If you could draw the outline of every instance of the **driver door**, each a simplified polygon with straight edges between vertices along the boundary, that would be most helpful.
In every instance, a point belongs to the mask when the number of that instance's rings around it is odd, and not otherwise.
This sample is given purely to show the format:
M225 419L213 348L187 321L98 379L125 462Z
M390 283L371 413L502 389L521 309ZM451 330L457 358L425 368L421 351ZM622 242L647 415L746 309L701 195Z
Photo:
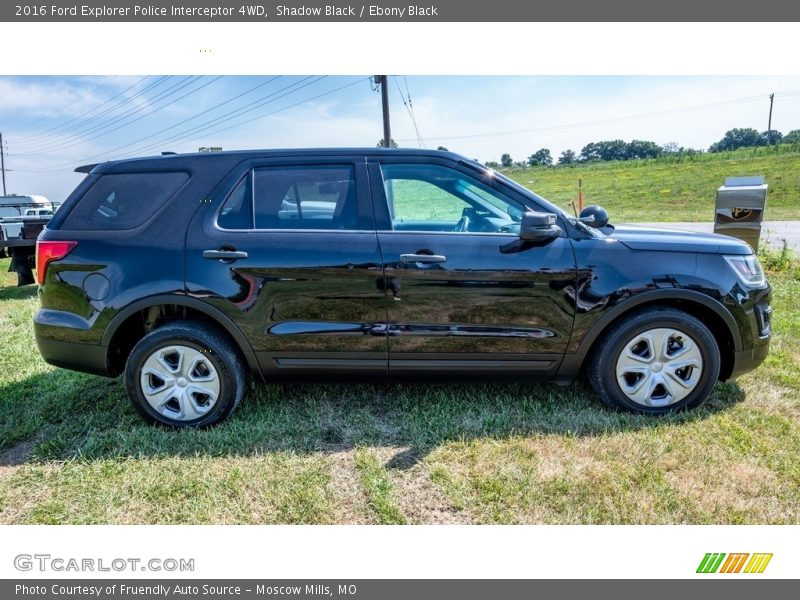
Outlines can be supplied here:
M572 330L573 313L568 294L576 278L575 260L569 240L563 236L537 246L521 242L518 235L521 212L537 208L531 200L455 162L418 156L383 158L370 164L370 180L384 270L388 320L390 375L399 376L446 369L449 374L542 378L550 378L559 366Z

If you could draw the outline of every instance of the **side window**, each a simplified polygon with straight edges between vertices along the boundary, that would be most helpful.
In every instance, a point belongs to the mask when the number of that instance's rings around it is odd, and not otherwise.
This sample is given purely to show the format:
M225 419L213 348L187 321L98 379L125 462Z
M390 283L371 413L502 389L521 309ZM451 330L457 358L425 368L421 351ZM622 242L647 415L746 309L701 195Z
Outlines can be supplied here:
M256 229L356 229L358 220L356 188L353 168L349 166L323 166L263 168L254 170L254 216Z
M65 218L61 229L90 229L121 230L132 229L144 223L168 200L178 191L189 178L186 172L140 172L102 175L87 191Z
M252 182L253 175L250 170L243 179L238 183L225 202L221 211L218 217L218 225L223 228L228 229L252 229L253 223Z
M356 189L353 166L320 165L316 166L265 167L252 170L238 183L226 200L218 217L218 226L227 229L350 229L358 229L358 213Z
M436 165L414 164L384 164L382 168L384 187L393 229L400 231L466 232L489 233L517 233L524 206L477 179L453 169Z

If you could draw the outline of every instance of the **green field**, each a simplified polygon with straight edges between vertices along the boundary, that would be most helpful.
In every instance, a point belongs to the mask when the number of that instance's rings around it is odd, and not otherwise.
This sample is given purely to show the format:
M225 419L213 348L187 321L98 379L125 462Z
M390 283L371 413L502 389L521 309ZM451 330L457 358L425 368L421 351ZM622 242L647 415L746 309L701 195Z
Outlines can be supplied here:
M35 286L15 289L6 258L0 267L0 523L800 523L800 304L800 277L790 255L763 256L765 265L782 272L773 274L775 318L772 351L764 366L735 383L718 385L710 402L690 413L650 419L603 409L584 384L571 387L507 385L266 385L249 394L232 419L208 431L171 431L145 426L127 402L122 382L50 368L41 361L33 341L31 319L37 304ZM513 169L508 175L564 207L576 195L577 177L583 177L585 202L605 205L614 221L710 220L716 189L726 176L764 174L770 186L767 219L800 219L800 151L783 148L700 156L690 160L665 159L561 168ZM412 218L425 218L412 210L439 210L433 201L409 208Z
M800 147L785 145L771 148L746 149L716 154L705 154L692 157L668 157L657 159L626 161L559 167L514 168L502 171L513 179L570 212L569 202L578 198L578 178L583 178L584 205L599 204L609 211L612 222L659 221L712 221L716 190L729 176L764 175L769 186L766 220L800 220Z
M795 523L800 523L800 310L798 275L776 256L767 262L788 272L771 278L775 286L774 346L765 366L734 384L718 385L710 402L694 412L662 418L633 416L604 409L584 386L464 385L266 385L250 393L232 419L210 430L174 432L144 425L127 401L122 382L50 368L41 361L33 341L31 319L37 304L35 287L15 288L4 259L0 265L0 523Z

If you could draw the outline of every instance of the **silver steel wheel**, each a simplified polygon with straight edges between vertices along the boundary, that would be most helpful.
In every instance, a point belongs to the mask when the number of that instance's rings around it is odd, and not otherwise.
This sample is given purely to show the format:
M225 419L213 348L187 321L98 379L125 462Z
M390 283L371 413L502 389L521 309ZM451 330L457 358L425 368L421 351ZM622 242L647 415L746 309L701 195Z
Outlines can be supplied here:
M695 340L684 332L670 328L654 328L638 334L626 343L616 362L616 377L622 392L632 401L640 405L651 407L664 407L680 402L696 388L702 376L703 364L702 354Z
M215 367L205 354L191 347L180 345L173 345L155 350L146 360L141 370L140 379L141 388L146 400L152 408L162 416L179 421L192 421L205 415L215 406L220 394L220 381Z

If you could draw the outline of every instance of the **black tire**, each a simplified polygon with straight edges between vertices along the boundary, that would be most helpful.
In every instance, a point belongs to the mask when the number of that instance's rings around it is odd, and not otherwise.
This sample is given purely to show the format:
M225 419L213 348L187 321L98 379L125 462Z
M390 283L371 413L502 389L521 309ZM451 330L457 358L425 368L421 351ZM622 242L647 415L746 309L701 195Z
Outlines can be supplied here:
M587 375L590 383L602 401L611 407L632 412L657 415L696 407L708 398L719 376L721 358L718 345L712 333L700 320L685 312L667 307L654 307L644 309L625 317L606 331L594 348L587 367ZM672 329L688 336L694 342L702 357L702 368L692 391L682 399L665 406L649 406L634 401L623 391L617 378L617 363L627 345L639 335L660 328Z
M24 247L18 247L11 250L11 262L8 270L17 272L17 286L20 287L36 283L33 274L31 266L31 262L34 250Z
M225 419L241 402L245 389L245 373L242 359L238 350L226 334L202 321L174 321L155 329L141 339L134 347L127 360L125 370L125 383L129 397L134 407L147 422L178 428L198 428L207 427ZM198 351L193 353L195 357L199 351L208 362L201 365L208 372L209 363L213 367L214 381L218 380L218 394L213 404L202 416L195 418L173 418L158 411L149 403L142 386L142 370L145 364L157 351L175 347ZM178 405L178 400L171 399L174 405ZM183 387L187 385L185 377Z

